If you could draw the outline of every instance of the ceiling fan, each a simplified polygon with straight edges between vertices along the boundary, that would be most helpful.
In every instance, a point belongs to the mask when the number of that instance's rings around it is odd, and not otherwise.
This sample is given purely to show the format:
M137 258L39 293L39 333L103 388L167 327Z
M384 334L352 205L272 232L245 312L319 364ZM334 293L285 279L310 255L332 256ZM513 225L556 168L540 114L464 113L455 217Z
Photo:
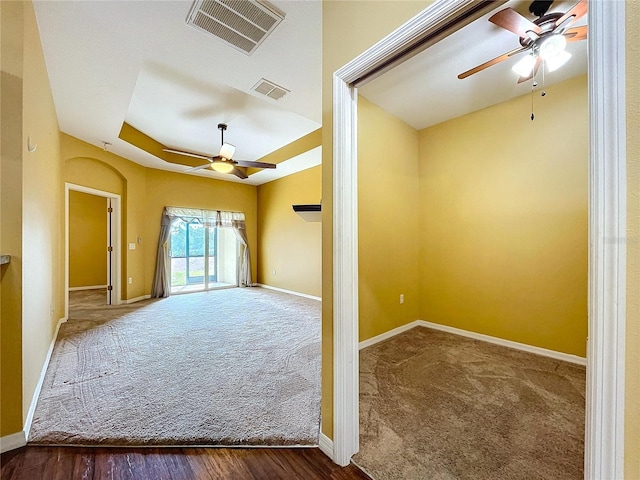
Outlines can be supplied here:
M224 142L224 133L227 129L227 124L223 123L219 123L217 127L221 132L221 147L218 155L214 156L210 156L179 150L164 148L163 151L176 154L207 160L208 163L185 170L186 172L198 170L210 167L214 170L223 173L231 173L242 179L247 179L248 177L245 172L237 167L270 168L275 169L276 165L271 163L237 160L232 159L235 152L235 146Z
M553 1L545 0L534 0L528 10L539 18L532 21L521 15L510 7L499 11L489 18L490 22L515 34L520 37L520 47L514 49L458 75L458 79L463 79L496 64L508 59L517 54L528 51L528 55L515 64L512 68L520 77L518 83L534 78L543 61L548 71L552 71L561 67L571 56L565 49L566 43L587 39L588 26L569 27L586 14L588 9L587 0L581 0L565 13L557 12L546 14Z

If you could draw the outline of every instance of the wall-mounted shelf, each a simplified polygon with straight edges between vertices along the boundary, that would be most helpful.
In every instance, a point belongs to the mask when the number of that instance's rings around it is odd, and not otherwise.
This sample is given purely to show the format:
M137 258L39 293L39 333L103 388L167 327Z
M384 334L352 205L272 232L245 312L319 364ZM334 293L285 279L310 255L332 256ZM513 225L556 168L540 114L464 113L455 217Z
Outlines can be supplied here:
M299 215L306 221L311 222L321 222L321 204L299 204L297 205L292 205L293 210Z
M11 257L10 255L0 255L0 265L4 265L10 263Z
M296 212L320 212L321 210L321 204L300 204L298 205L292 205L293 210Z

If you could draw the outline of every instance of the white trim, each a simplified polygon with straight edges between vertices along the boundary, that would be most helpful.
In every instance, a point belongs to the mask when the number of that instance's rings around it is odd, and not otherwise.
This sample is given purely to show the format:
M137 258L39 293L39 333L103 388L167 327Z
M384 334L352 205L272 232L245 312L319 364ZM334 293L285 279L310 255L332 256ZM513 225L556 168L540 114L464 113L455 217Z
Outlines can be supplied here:
M626 285L626 149L625 42L625 2L611 1L591 1L589 5L589 101L590 123L589 216L589 330L587 376L585 455L585 479L616 479L624 477L624 412Z
M359 343L359 350L363 349L419 326L441 331L477 340L502 346L526 352L551 358L583 366L587 364L586 358L574 355L543 348L478 333L457 328L441 324L420 320L416 320L384 333L363 341Z
M59 319L44 361L42 366L40 375L33 394L24 424L24 428L23 432L26 438L28 439L33 418L39 397L52 354L59 332L60 326L67 321L67 317Z
M315 296L299 292L284 289L263 284L257 282L254 286L289 294L298 296L315 300L319 301L323 300L319 296Z
M334 368L333 391L334 413L333 443L334 447L334 461L341 466L349 465L351 457L359 450L359 410L358 406L359 384L358 357L358 228L357 171L357 91L341 79L338 72L334 75L333 124L333 273L333 336Z
M331 459L334 460L334 448L333 441L327 436L324 433L320 432L319 439L319 443L318 447L323 453Z
M587 359L583 357L534 346L513 341L474 332L436 323L420 320L416 320L416 325L461 336L518 350L567 362L583 366L587 365Z
M96 285L92 286L87 286L73 287L69 287L68 291L82 291L89 290L102 289L106 289L108 285Z
M361 350L370 346L378 343L409 330L414 328L420 325L421 320L416 320L409 323L395 328L391 330L378 335L363 341L359 342L358 349Z
M26 445L26 437L24 431L20 431L6 436L0 437L0 453L4 453L8 451L23 447Z
M587 390L585 450L585 479L622 478L624 445L624 373L626 256L625 241L626 191L625 46L624 38L625 24L625 2L591 1L589 7L589 96L590 134L589 251L589 337L587 355ZM356 110L357 91L351 84L396 54L401 54L411 38L422 34L437 22L457 12L473 0L436 0L433 4L390 35L337 71L333 78L333 194L334 316L333 320L334 352L334 446L337 464L345 465L346 457L358 451L357 337L358 307L357 246L357 191L354 184L357 161L355 131L357 127Z
M145 295L144 295L130 299L123 300L122 303L126 304L130 304L134 303L151 298L151 295L149 294Z

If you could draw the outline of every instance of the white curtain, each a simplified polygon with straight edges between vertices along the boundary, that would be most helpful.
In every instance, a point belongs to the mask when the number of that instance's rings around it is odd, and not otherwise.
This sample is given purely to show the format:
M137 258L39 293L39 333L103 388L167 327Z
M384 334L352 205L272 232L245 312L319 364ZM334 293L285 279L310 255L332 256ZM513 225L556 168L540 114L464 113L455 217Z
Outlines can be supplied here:
M197 220L206 227L212 227L233 228L240 243L241 250L238 268L239 285L243 287L252 286L251 273L250 254L246 232L245 217L244 213L174 207L165 207L162 216L156 264L156 269L152 289L152 296L157 298L169 296L170 292L169 265L170 265L168 245L171 225L176 219L181 219L186 222Z
M250 254L246 232L246 228L244 219L240 220L232 220L232 226L241 244L241 252L239 268L239 274L240 286L245 287L252 286L251 271L250 258Z

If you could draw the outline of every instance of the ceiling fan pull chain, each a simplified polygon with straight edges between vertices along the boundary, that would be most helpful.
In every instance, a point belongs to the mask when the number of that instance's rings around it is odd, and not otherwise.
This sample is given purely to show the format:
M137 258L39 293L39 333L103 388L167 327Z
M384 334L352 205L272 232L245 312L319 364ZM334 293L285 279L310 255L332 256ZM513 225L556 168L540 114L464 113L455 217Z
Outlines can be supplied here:
M542 62L542 90L541 95L542 97L546 96L545 85L545 74L546 62Z
M535 77L532 78L531 91L531 117L530 115L531 121L534 121L535 117L534 112L534 89L537 85L537 82L535 81Z

